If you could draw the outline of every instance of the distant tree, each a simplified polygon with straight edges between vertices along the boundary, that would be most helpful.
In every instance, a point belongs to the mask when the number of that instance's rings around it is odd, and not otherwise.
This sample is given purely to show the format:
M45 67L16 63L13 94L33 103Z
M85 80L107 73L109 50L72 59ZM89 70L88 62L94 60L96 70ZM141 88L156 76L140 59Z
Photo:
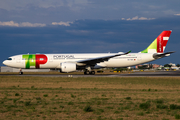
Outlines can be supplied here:
M153 64L149 64L149 69L152 69L153 68Z
M117 68L114 70L119 71L127 71L127 68L125 67L121 68Z
M178 67L180 67L180 64L175 65Z
M173 65L165 64L164 67L171 67Z
M138 66L138 69L148 69L148 66L146 65L141 65L143 66Z

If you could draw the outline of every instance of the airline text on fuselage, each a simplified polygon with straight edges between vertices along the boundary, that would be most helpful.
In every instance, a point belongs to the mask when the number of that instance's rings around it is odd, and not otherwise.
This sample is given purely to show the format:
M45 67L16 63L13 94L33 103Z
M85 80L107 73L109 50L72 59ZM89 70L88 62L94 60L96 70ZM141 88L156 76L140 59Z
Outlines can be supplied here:
M73 59L74 57L74 55L54 55L53 58L56 59Z

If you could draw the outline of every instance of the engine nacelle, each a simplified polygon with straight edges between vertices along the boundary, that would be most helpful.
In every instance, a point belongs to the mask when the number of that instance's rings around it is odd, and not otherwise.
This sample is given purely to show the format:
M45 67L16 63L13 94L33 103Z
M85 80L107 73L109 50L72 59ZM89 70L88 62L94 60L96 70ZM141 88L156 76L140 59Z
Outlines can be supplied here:
M61 72L65 72L66 73L76 71L76 63L64 62L60 64Z

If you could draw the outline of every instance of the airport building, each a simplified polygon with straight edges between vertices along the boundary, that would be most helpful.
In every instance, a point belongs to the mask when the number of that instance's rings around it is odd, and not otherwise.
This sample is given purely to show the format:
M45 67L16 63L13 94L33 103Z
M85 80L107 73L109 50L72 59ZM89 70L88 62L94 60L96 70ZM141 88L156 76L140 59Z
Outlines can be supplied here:
M156 69L160 67L161 67L161 65L155 64L143 64L139 65L136 65L135 68L138 69L143 67L145 69L150 69L148 68L152 69Z
M1 66L0 68L0 72L19 72L20 70L20 69L8 67L6 66ZM49 69L22 69L23 72L48 72L51 70Z

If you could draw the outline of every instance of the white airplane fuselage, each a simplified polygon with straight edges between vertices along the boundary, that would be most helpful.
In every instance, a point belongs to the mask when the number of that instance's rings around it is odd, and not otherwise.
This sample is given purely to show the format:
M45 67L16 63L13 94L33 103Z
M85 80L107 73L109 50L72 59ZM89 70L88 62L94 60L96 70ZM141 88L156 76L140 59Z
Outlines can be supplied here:
M47 56L46 60L47 61L41 64L40 62L39 67L35 66L37 59L32 58L28 58L28 59L23 58L23 55L18 55L10 57L12 60L6 60L2 63L4 64L11 67L18 68L27 68L25 69L34 68L39 68L48 69L55 68L59 69L61 68L60 64L66 62L73 63L77 63L78 66L77 60L78 61L94 58L105 56L114 55L115 53L101 53L97 54L39 54ZM144 63L149 62L155 60L155 58L153 58L153 54L155 53L130 53L128 54L111 58L107 61L98 63L94 66L94 68L113 67L126 67ZM28 67L26 66L28 60L31 63L35 63L28 66L30 67ZM39 61L43 61L46 59L42 57L43 58L39 58ZM79 66L83 66L83 64L79 64ZM37 53L36 55L38 55Z

